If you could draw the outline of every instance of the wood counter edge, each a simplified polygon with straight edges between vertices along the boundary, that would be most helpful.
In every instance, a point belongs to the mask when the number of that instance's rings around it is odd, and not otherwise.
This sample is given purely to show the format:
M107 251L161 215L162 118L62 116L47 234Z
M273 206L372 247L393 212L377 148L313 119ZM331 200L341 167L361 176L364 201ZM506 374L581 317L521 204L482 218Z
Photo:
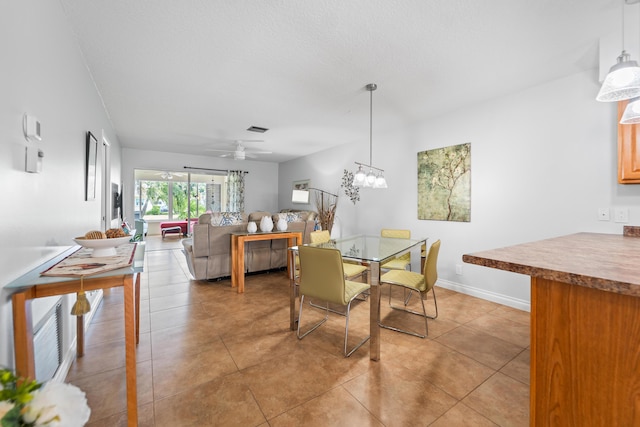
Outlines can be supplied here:
M570 273L563 271L542 268L478 256L471 254L464 254L462 257L463 262L511 272L539 278L572 284L625 295L640 297L640 286L634 284L607 279Z

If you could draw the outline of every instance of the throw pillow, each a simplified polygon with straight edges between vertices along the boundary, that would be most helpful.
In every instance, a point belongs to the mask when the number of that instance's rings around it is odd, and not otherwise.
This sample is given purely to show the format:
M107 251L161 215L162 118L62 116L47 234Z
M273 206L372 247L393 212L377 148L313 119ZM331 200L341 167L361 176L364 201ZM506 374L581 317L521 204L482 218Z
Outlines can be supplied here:
M286 218L287 222L293 222L304 221L303 214L302 212L290 212L286 213Z
M219 226L234 225L243 223L242 213L238 212L215 212L211 214L211 224L214 226Z

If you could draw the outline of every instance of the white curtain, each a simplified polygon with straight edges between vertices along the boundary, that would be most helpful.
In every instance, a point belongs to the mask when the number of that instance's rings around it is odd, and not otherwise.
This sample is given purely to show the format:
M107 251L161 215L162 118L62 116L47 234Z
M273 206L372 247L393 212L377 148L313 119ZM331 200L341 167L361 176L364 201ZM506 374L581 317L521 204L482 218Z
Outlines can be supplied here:
M244 212L244 176L246 172L242 171L229 171L227 177L227 201L226 212Z

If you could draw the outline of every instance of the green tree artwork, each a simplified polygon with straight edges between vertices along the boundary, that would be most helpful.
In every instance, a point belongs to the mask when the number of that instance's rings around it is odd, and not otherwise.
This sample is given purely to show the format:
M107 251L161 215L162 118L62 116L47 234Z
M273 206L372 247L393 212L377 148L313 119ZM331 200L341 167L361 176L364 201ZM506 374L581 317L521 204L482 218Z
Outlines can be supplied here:
M436 220L466 222L470 222L470 191L471 143L457 145L420 152L418 154L418 219L427 220Z

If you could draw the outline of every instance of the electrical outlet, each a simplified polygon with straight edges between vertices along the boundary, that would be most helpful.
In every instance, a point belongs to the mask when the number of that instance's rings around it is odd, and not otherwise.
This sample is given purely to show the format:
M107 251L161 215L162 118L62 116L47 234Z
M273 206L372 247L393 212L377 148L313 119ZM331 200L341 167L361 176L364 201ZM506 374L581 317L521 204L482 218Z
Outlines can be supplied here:
M620 223L627 223L628 221L628 217L629 213L628 208L614 208L614 218L615 222Z
M610 209L608 208L599 208L598 211L598 220L601 221L609 221L610 219Z
M463 273L463 266L460 264L456 264L455 269L456 274L458 275L462 275Z

